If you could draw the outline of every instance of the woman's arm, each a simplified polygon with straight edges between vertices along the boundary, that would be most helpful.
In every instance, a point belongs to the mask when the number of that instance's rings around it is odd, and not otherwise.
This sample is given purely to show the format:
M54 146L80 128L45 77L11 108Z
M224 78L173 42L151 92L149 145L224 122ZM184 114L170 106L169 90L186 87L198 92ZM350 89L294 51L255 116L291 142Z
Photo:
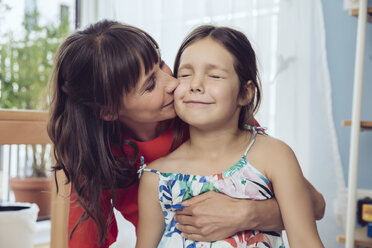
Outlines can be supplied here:
M139 218L137 232L137 237L136 248L156 248L158 245L164 231L164 216L160 204L158 196L158 191L159 179L157 174L149 172L144 172L141 177L139 188L138 196Z
M261 201L245 200L232 198L223 194L211 191L184 201L182 205L186 206L183 210L177 211L176 220L179 223L176 228L182 231L183 236L193 240L204 241L209 241L221 240L231 236L240 231L247 230L264 230L271 231L283 229L283 224L281 218L279 207L275 199Z
M183 232L183 234L191 239L201 241L207 241L220 240L228 237L237 232L245 230L279 231L284 229L282 218L278 204L275 198L264 201L257 201L241 199L237 199L218 193L211 191L192 198L182 203L186 207L181 211L177 212L176 220L180 224L176 227ZM305 179L305 183L311 195L312 207L316 219L322 219L325 209L325 201L321 194Z
M283 221L288 238L291 247L318 248L324 247L319 237L315 221L314 212L311 206L312 201L308 187L303 179L302 171L292 150L285 144L277 140L273 145L273 149L270 149L270 154L271 160L276 163L271 163L267 170L268 177L271 181L273 185L275 194L281 211Z
M320 220L324 217L326 205L325 201L322 194L316 190L312 184L305 178L304 178L306 186L309 192L311 200L312 207L314 214L314 216L316 220Z

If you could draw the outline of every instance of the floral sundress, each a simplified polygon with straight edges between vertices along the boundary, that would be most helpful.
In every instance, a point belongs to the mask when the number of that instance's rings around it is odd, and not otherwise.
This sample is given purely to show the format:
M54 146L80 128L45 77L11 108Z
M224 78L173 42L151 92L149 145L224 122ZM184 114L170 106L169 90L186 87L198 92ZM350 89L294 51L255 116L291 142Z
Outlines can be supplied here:
M267 200L274 196L270 181L247 161L246 156L248 152L255 140L258 132L263 133L261 127L248 127L254 133L253 138L241 159L233 166L224 172L209 176L205 176L176 173L165 173L152 169L148 169L144 163L138 171L140 175L145 171L155 173L159 175L159 199L164 216L165 222L165 229L158 248L200 248L204 247L215 248L223 248L236 247L243 248L247 247L270 248L285 248L280 233L274 232L266 232L255 230L251 230L240 232L226 239L212 242L202 242L190 240L181 236L181 232L175 227L177 223L174 219L175 211L183 208L181 205L182 201L209 191L213 191L226 194L231 197L244 199L259 200Z

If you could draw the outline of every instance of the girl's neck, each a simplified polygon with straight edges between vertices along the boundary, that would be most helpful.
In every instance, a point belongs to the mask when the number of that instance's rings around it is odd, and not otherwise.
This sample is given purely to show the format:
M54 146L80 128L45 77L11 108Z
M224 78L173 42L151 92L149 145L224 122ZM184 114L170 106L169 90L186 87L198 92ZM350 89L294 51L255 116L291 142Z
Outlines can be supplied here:
M247 140L247 135L250 135L250 132L246 132L236 127L230 127L221 129L213 130L201 130L190 126L190 151L194 154L202 154L212 159L216 159L222 155L227 154L232 150L243 149Z
M150 141L156 138L162 134L167 130L170 125L172 120L164 120L166 121L162 121L154 123L142 123L140 124L136 123L132 125L128 125L128 123L125 127L125 132L127 133L133 138L138 141Z

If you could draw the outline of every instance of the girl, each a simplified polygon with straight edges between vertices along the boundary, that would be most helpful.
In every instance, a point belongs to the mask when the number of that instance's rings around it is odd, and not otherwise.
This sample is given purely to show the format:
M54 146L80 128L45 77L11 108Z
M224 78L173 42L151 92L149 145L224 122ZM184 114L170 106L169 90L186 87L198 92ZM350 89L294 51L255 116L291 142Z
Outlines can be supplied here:
M139 172L142 176L139 191L139 220L137 248L166 247L284 247L279 233L250 230L234 233L228 238L211 242L197 242L181 232L189 228L192 234L192 227L184 226L181 231L177 224L176 211L183 211L182 201L209 191L221 192L231 197L258 200L264 200L272 198L275 192L291 247L323 247L318 235L311 204L311 199L300 168L293 152L287 145L280 141L265 135L261 128L244 125L244 117L247 112L252 118L260 103L260 91L255 54L248 40L241 32L225 27L216 27L207 25L195 29L183 42L176 57L174 71L180 82L174 94L176 114L189 126L190 139L184 143L176 150L165 157L158 159L147 167L143 165Z
M116 240L118 231L113 211L114 206L128 220L136 226L138 218L137 196L138 188L138 177L136 173L140 164L139 157L144 156L148 162L165 155L171 150L174 138L173 125L175 114L173 103L173 92L180 82L173 77L170 69L161 59L157 43L145 32L137 28L112 21L103 20L71 35L61 44L56 55L54 73L51 82L53 89L53 99L48 130L54 145L56 164L55 170L63 170L72 186L68 231L70 248L107 248ZM281 230L282 226L280 212L275 200L260 202L247 200L237 201L220 194L209 194L208 201L198 202L199 197L194 198L191 206L185 208L186 212L180 213L180 222L190 226L190 220L204 218L206 225L219 227L208 232L195 231L199 239L210 240L215 238L215 233L224 238L236 232L258 226L263 229ZM324 202L321 195L308 184L313 191L315 212L322 217ZM222 215L218 209L211 210L217 200L224 211L231 210L235 220L239 220L242 229L237 228L235 223L229 222L230 217ZM183 214L194 209L202 209L209 208L207 219L202 211L192 215L188 214L186 220Z

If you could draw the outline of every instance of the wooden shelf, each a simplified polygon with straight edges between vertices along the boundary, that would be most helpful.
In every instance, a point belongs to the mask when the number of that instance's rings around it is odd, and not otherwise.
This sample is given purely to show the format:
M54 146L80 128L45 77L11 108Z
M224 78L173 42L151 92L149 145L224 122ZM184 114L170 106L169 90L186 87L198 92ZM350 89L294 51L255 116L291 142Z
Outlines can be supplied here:
M361 121L361 128L364 129L368 129L372 130L372 121ZM352 122L353 121L348 120L344 120L343 122L342 120L342 125L345 126L351 126Z
M365 247L372 248L372 238L367 237L367 232L366 227L362 227L364 228L356 229L355 232L355 247ZM337 241L341 243L345 243L345 236L344 234L342 235L338 235L337 237Z
M372 7L368 7L368 11L367 20L368 22L372 22ZM349 9L349 14L353 16L358 17L359 13L359 9L351 9L350 11Z
M9 144L50 144L51 142L47 132L47 123L49 116L48 112L39 111L19 110L12 110L0 109L0 145Z
M349 12L350 15L354 16L358 16L359 12L359 9L351 9ZM371 15L372 13L372 7L368 7L368 14Z

